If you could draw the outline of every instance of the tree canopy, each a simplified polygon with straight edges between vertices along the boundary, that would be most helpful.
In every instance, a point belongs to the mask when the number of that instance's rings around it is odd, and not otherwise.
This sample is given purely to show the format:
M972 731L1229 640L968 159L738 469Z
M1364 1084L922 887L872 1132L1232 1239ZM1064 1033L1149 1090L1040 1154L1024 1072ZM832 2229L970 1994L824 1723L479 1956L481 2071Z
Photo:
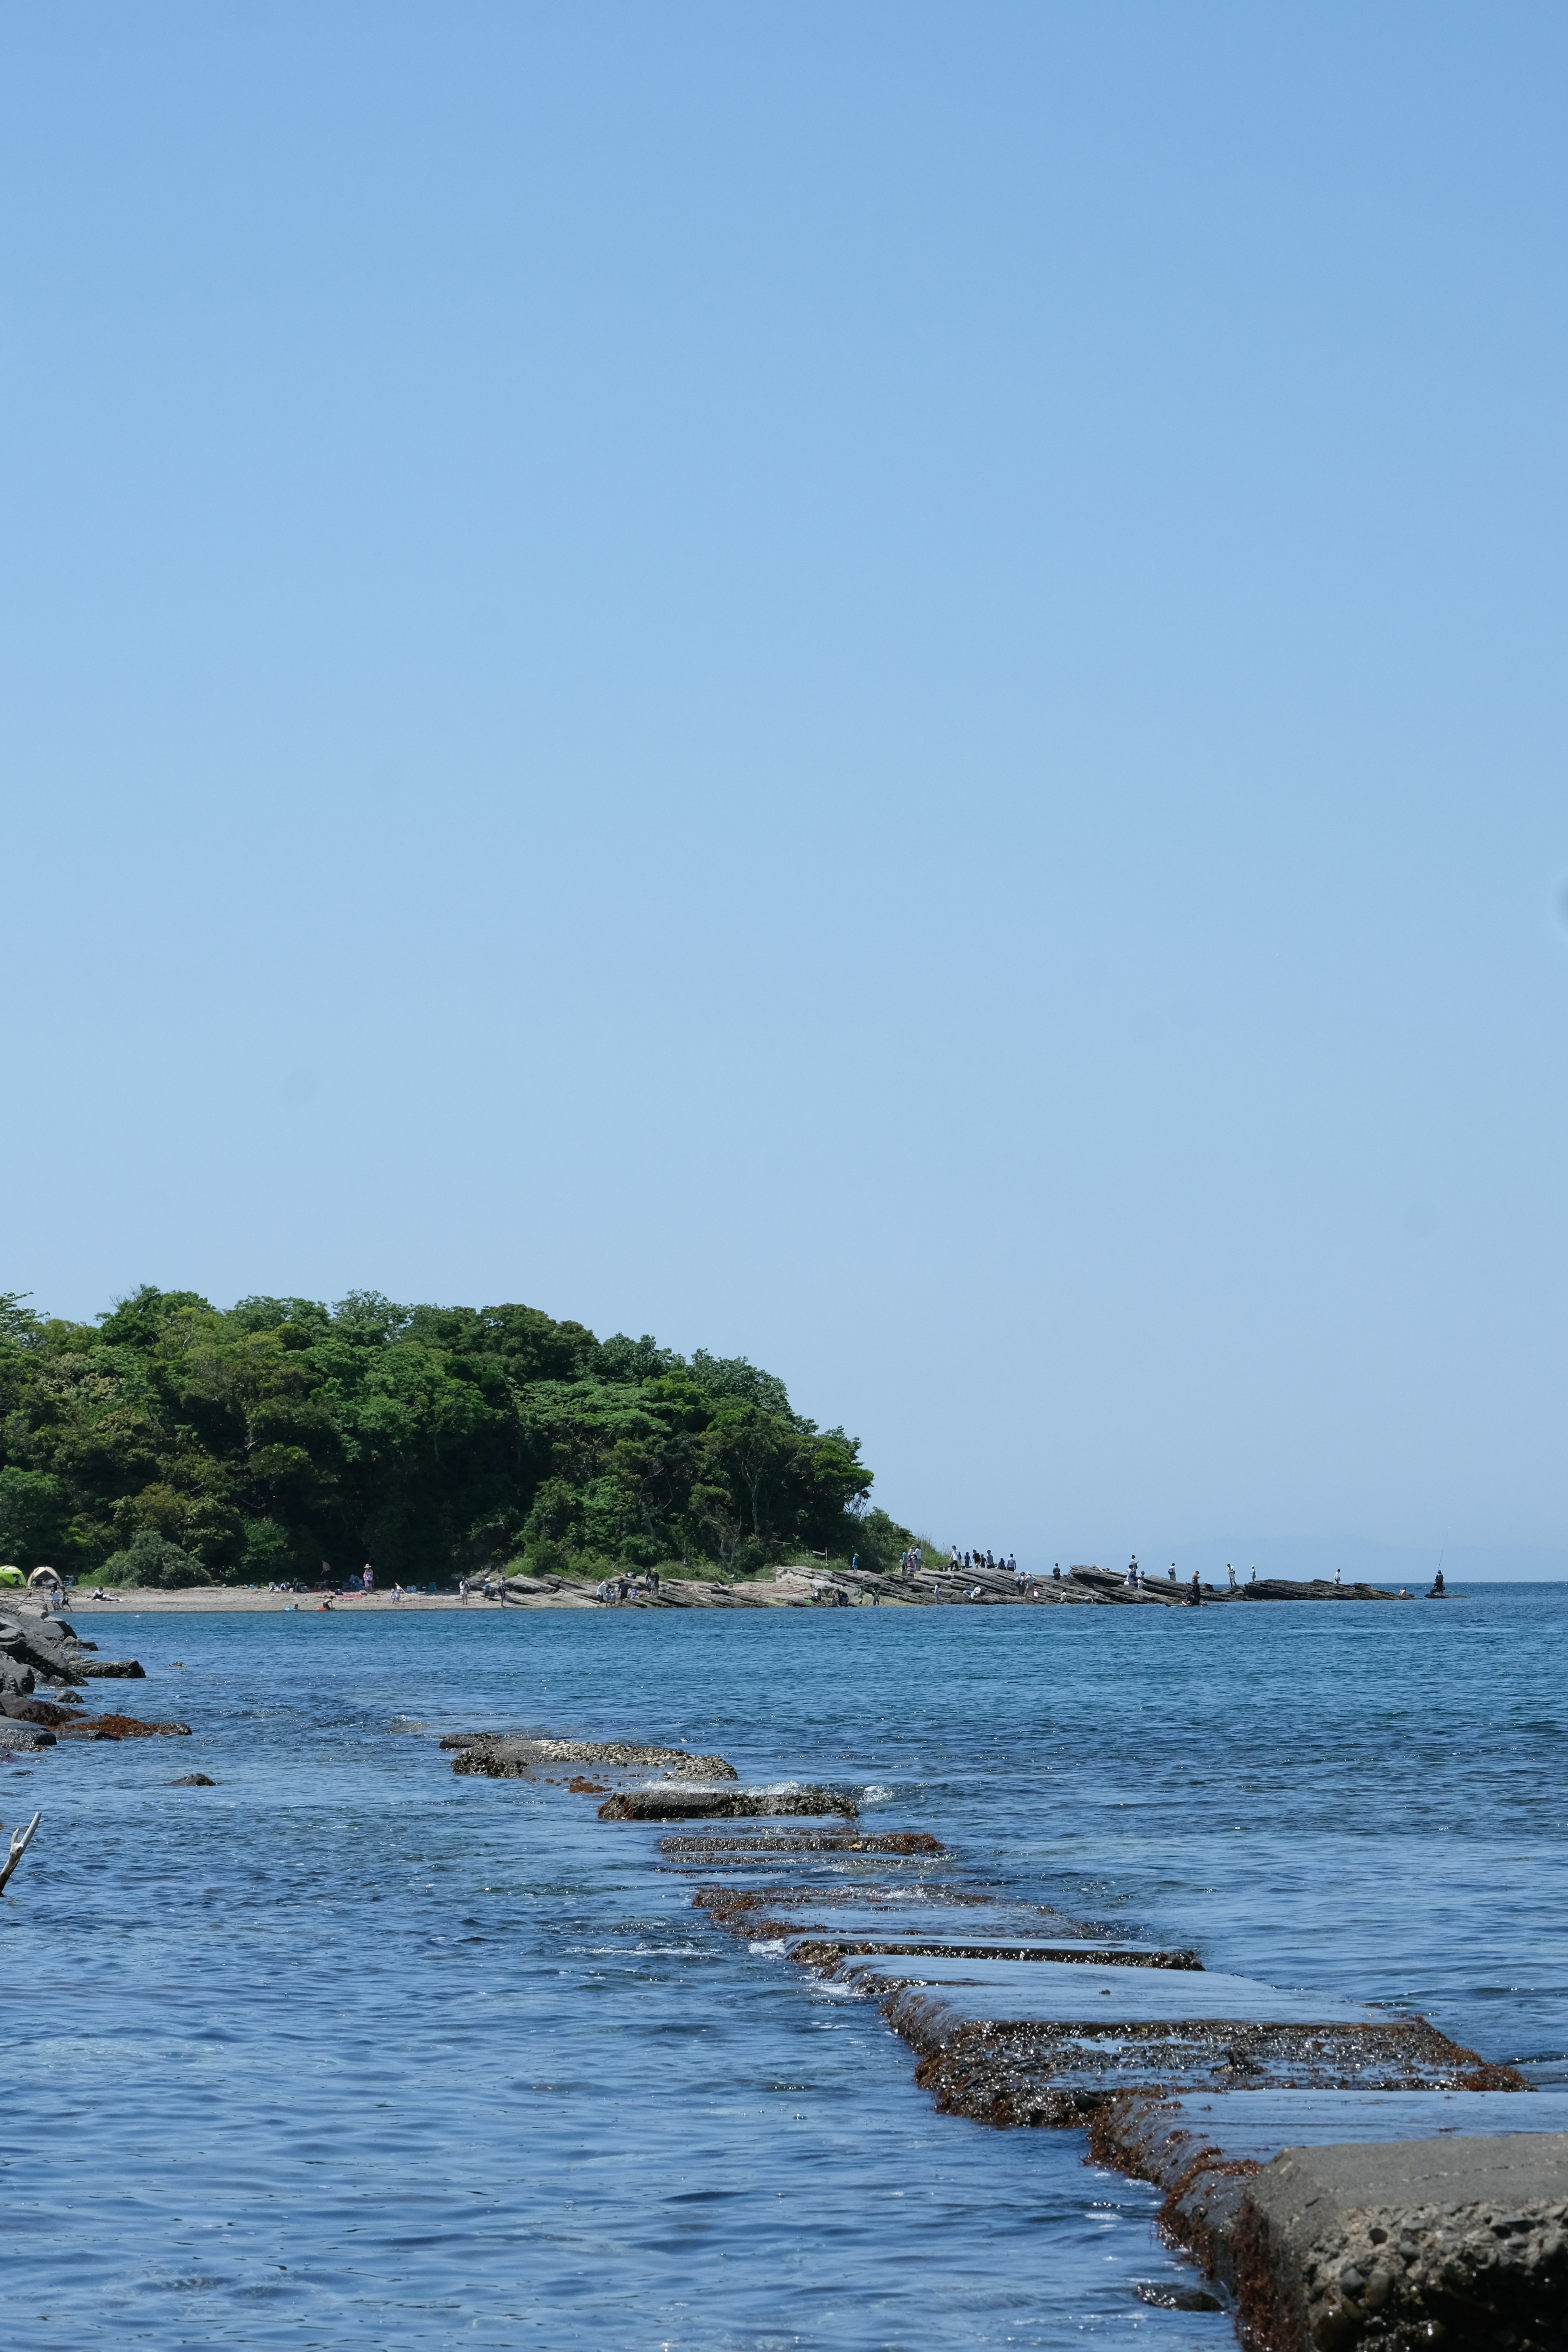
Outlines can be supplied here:
M170 1582L175 1549L207 1580L250 1582L374 1566L384 1576L426 1581L517 1559L548 1571L603 1574L609 1567L709 1566L741 1574L805 1549L874 1557L909 1535L866 1505L872 1481L856 1440L795 1414L782 1381L742 1359L684 1358L647 1337L606 1339L528 1307L399 1306L374 1292L354 1292L333 1307L302 1297L247 1297L224 1311L195 1294L144 1286L87 1325L34 1314L20 1296L0 1294L0 1559L89 1573L156 1554Z

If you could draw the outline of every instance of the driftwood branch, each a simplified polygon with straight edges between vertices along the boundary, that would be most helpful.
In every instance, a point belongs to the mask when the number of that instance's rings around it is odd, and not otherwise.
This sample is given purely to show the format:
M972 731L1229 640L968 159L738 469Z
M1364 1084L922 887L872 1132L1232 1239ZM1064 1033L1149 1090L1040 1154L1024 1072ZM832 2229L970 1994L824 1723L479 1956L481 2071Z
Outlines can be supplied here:
M8 1859L0 1867L0 1893L4 1892L5 1886L30 1843L41 1819L41 1812L36 1812L26 1825L13 1832L10 1840Z

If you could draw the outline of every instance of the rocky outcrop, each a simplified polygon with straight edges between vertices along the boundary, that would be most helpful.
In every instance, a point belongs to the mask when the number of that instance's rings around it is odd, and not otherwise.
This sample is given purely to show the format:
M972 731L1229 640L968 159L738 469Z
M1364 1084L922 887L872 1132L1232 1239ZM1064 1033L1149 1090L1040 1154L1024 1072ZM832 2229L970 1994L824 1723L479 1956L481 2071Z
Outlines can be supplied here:
M1400 1596L1368 1583L1337 1584L1331 1580L1295 1580L1280 1579L1268 1579L1245 1584L1238 1588L1239 1598L1248 1601L1395 1601Z
M83 1681L79 1652L69 1629L63 1621L19 1616L0 1616L0 1653L15 1669L30 1669L34 1675L69 1685Z
M142 1678L143 1669L135 1660L108 1661L96 1657L96 1644L82 1642L67 1620L20 1612L0 1614L0 1676L5 1684L31 1689L35 1683L23 1681L27 1675L61 1685L79 1685L89 1678Z

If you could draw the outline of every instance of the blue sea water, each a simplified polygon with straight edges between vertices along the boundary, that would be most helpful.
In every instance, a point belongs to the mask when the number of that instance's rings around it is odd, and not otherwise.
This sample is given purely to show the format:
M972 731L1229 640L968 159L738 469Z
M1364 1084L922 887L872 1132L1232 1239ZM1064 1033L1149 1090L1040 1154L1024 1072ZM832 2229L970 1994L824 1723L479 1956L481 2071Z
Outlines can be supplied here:
M1281 1605L1202 1611L931 1610L728 1614L518 1612L95 1618L82 1632L142 1657L153 1680L110 1696L193 1725L191 1740L65 1746L0 1773L7 1824L42 1807L44 1827L0 1907L5 2011L5 2341L10 2347L588 2347L596 2352L932 2352L1081 2343L1215 2352L1233 2340L1224 2317L1150 2309L1131 2288L1178 2268L1152 2235L1153 2191L1086 2166L1077 2133L994 2131L934 2114L879 2014L710 1927L647 1829L600 1824L592 1801L557 1788L453 1778L441 1731L495 1725L719 1749L748 1778L829 1777L865 1788L870 1823L935 1830L973 1883L1198 1947L1210 1966L1421 2010L1458 2039L1548 2084L1568 2082L1566 1586L1512 1586L1401 1607ZM199 1769L216 1788L169 1785Z

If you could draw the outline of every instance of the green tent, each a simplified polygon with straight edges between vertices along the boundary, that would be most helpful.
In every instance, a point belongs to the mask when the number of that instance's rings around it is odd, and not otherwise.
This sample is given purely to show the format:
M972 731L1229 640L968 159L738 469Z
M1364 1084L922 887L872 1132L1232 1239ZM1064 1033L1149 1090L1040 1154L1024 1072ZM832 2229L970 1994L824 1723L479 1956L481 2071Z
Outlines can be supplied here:
M0 1586L13 1587L25 1585L26 1580L24 1572L14 1565L0 1566Z

